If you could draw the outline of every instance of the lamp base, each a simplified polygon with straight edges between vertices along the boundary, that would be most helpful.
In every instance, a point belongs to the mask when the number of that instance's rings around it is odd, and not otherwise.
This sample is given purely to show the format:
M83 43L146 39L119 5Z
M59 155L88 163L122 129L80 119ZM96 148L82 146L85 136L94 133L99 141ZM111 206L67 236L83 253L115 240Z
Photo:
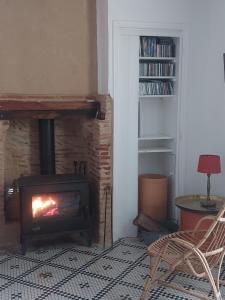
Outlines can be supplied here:
M201 206L207 208L215 208L216 206L216 201L212 200L205 200L201 201Z

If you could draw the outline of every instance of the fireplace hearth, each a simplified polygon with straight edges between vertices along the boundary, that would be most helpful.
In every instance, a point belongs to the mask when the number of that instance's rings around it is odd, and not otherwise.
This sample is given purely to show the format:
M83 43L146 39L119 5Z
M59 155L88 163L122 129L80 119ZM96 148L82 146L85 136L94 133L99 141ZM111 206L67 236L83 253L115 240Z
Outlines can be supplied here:
M80 174L76 176L73 174L65 174L55 175L55 144L54 119L39 119L39 144L40 152L40 171L41 175L35 176L22 177L17 180L17 185L19 189L20 207L20 214L21 234L20 239L21 243L22 253L25 253L27 242L37 235L54 233L78 230L86 233L88 245L91 245L91 232L90 201L89 184L86 178ZM80 170L84 162L79 162ZM74 173L77 173L76 168Z
M83 231L89 241L89 234L96 243L111 245L112 237L111 201L106 201L105 188L111 187L112 177L112 171L111 167L112 157L112 100L109 96L83 97L66 96L62 95L57 96L33 95L0 95L0 214L0 234L3 247L17 246L20 238L25 249L27 243L33 239L38 241L40 236L48 231L46 238L53 237L53 233L63 236L58 232ZM45 123L46 122L52 138L48 144L48 148L39 148L41 142L39 130L41 126L44 136L46 132ZM79 185L85 183L88 191L88 200L83 200ZM51 164L46 167L45 159L51 154ZM72 219L82 220L80 224L71 225ZM42 146L46 146L46 141L43 135ZM87 162L83 168L79 162ZM66 227L67 219L71 220ZM28 202L26 192L30 197ZM89 227L93 230L90 235ZM44 120L42 124L37 120ZM89 210L83 203L87 203ZM70 176L69 182L65 182ZM23 208L27 211L22 213ZM48 190L51 185L52 189Z

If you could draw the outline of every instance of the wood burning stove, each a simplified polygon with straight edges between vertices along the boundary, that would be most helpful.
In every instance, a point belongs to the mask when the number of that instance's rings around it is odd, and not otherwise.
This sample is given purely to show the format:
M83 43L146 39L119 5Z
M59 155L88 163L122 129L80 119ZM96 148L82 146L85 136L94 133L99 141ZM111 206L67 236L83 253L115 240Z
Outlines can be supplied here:
M85 232L87 237L88 245L91 245L91 229L90 204L90 197L89 184L85 176L85 162L81 162L79 165L75 164L79 171L74 174L55 174L55 160L54 137L54 120L45 120L39 120L40 157L40 171L41 175L22 177L17 179L16 183L19 192L20 206L21 240L22 252L25 253L27 242L37 235L45 234L49 234L75 230Z
M34 237L41 234L48 234L61 232L78 230L86 233L89 246L91 243L91 229L90 206L90 194L88 181L83 176L67 175L63 174L61 175L48 175L23 177L18 180L18 184L20 193L21 213L21 237L22 251L25 252L27 242Z

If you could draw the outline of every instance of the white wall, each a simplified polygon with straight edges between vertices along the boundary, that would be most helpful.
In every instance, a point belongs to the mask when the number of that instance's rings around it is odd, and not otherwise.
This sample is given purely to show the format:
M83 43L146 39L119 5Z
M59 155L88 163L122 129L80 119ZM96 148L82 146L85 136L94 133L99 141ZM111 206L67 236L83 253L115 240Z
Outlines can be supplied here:
M207 153L220 154L222 159L223 174L212 176L212 192L219 195L225 195L225 119L225 86L222 61L222 53L225 52L225 4L224 0L152 0L108 0L108 84L109 93L113 96L113 21L128 21L166 23L182 23L187 24L189 45L185 50L187 67L186 71L187 79L185 83L186 90L183 109L185 126L182 135L185 141L185 152L183 153L184 165L184 194L201 193L206 192L206 176L196 172L199 154ZM114 160L114 170L119 167ZM124 199L127 203L129 206L129 199Z
M187 128L185 133L188 139L186 155L186 168L185 193L204 193L206 190L206 176L196 172L197 161L199 153L209 153L221 155L222 165L222 174L212 176L212 193L225 196L225 104L225 88L222 53L225 53L225 2L221 0L210 1L210 18L206 27L205 24L198 25L202 27L203 36L200 36L202 42L191 46L193 55L190 58L191 66L195 66L192 78L191 75L191 67L189 71L189 93L187 101Z

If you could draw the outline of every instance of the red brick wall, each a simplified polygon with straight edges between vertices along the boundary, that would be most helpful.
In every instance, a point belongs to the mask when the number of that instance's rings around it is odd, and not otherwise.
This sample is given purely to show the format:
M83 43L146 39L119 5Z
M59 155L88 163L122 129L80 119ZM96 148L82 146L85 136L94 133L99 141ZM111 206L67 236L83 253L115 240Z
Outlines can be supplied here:
M90 120L84 123L83 134L86 138L88 142L88 165L89 167L88 174L93 184L94 189L96 198L95 205L95 224L97 228L96 232L98 233L98 241L102 244L104 240L104 234L105 236L105 241L108 246L111 242L111 206L109 196L106 202L106 187L111 187L112 183L112 102L110 97L99 97L99 101L102 101L102 107L103 105L106 112L106 116L104 121L96 119L93 121Z
M33 120L25 120L23 121L19 120L14 121L10 121L8 129L5 136L5 167L4 171L5 175L5 184L11 184L13 180L23 175L24 176L39 174L39 150L38 146L39 142L38 137L38 122Z
M82 133L81 135L83 125L86 121L85 116L74 116L74 118L66 119L59 119L55 121L55 147L56 169L56 173L61 174L70 173L74 173L74 165L73 163L75 160L80 161L82 160L87 161L87 142Z

